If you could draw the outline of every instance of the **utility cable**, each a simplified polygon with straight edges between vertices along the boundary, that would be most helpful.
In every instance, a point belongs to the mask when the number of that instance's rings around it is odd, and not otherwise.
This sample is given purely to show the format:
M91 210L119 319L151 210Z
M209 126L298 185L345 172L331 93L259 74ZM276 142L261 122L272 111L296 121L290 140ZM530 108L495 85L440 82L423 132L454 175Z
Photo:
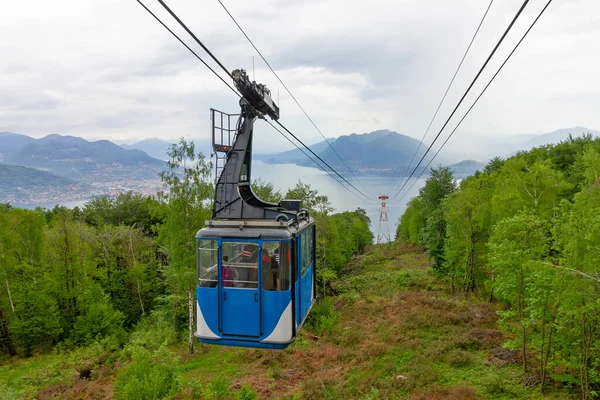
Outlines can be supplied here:
M224 4L221 0L217 0L235 24L272 72L291 97L314 127L340 160L346 168L352 175L358 183L362 186L364 190L367 190L362 183L335 149L316 124L290 90L285 84L263 55L243 29Z
M169 32L184 46L213 73L227 86L238 96L241 97L241 95L227 82L209 65L195 52L175 33L157 16L149 9L139 0L135 0L151 15Z
M472 46L479 32L481 27L483 24L494 1L495 0L491 0L476 30L461 60L446 90L425 132L421 139L419 144L412 157L403 174L403 178L406 176L428 133L434 121L438 114L440 109L446 98Z
M469 86L452 112L436 136L411 173L409 177L402 186L396 193L392 199L396 198L403 189L414 174L432 148L435 143L454 115L486 67L508 34L530 0L525 0L521 6L517 13L508 26L481 68Z
M135 0L149 13L182 44L212 72L227 86L240 98L244 98L212 68L200 57L176 34L169 28L150 10L139 0ZM300 143L333 172L370 202L371 199L349 182L334 169L309 148L280 122L276 121L280 126ZM162 0L158 0L180 24L207 52L226 72L227 70L223 65L202 43L172 11ZM283 134L279 129L275 128L271 122L267 120L265 120L285 138L293 144L297 149L301 151L318 166L325 172L332 176L335 180L352 193L357 195L322 167L299 147Z
M443 148L449 140L483 95L509 60L523 41L549 6L553 0L549 0L545 6L513 49L486 86L473 103L459 122L434 155L425 168L409 188L402 196L399 201L401 201L410 191L410 190L419 179Z
M229 76L231 76L231 71L228 70L214 55L196 36L179 18L168 6L163 0L157 0L169 13L187 32L205 51L209 55L225 72Z

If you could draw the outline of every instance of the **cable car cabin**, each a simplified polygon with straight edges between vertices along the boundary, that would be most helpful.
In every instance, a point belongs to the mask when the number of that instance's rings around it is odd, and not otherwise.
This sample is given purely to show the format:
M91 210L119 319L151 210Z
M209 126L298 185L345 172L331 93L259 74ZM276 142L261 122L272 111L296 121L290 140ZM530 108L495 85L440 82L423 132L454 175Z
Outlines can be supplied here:
M279 119L279 108L274 104L266 87L250 80L244 70L236 70L232 74L235 85L243 97L240 101L240 114L228 114L211 109L213 154L215 158L215 191L212 218L197 234L198 257L197 306L197 338L204 343L250 347L282 349L292 343L312 307L315 296L315 225L307 210L302 208L302 201L290 199L272 204L257 197L251 186L253 125L257 118Z
M294 340L298 331L307 317L315 298L315 225L311 217L297 221L209 221L209 227L200 230L197 235L198 256L197 309L197 328L196 337L203 343L250 347L281 349L288 347Z

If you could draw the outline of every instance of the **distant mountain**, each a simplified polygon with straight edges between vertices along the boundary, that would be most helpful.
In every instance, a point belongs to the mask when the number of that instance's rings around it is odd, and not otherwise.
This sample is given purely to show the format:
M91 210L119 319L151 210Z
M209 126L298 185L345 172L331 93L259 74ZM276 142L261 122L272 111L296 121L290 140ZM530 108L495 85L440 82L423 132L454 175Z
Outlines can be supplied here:
M337 153L337 156L331 148L326 148L320 155L326 162L335 167L344 167L338 156L338 155L343 159L348 166L357 170L361 171L404 168L408 166L419 145L419 141L407 136L392 131L382 130L361 135L355 134L339 137L333 146ZM426 149L422 146L417 153L417 157L421 157Z
M560 142L568 139L569 135L573 137L579 137L585 134L589 133L595 136L600 136L600 131L592 130L584 127L576 126L576 127L565 129L561 129L548 133L535 136L524 143L521 147L527 147L519 150L529 150L530 148L537 147L549 144L556 144Z
M253 154L253 159L263 161L272 164L294 164L299 163L305 159L306 159L306 155L298 149L291 150L275 154ZM319 154L335 142L335 138L328 138L329 144L324 140L315 144L308 146L311 150L317 154Z
M166 161L168 159L167 152L172 143L158 138L150 138L139 141L130 145L124 144L120 146L127 150L140 150L157 159Z
M103 140L92 142L76 137L53 134L40 139L34 139L18 150L4 156L4 163L35 168L53 173L57 175L74 179L82 179L87 175L108 170L117 175L130 174L129 169L136 168L143 176L145 171L150 172L154 169L162 167L164 162L154 158L139 150L126 150L107 140ZM4 151L0 147L0 152Z
M133 150L135 149L143 151L152 157L160 160L167 161L169 158L167 152L173 142L171 142L157 138L151 138L149 139L145 139L132 144L121 144L121 147L127 150ZM204 154L206 156L210 156L210 144L207 140L199 139L192 139L195 146L195 152Z
M54 175L50 173L30 168L19 166L0 164L0 202L29 202L33 200L40 202L44 202L59 199L67 193L71 197L78 194L82 197L89 196L89 188L70 179Z
M486 164L472 160L465 160L458 163L448 166L453 171L455 178L464 178L468 176L472 175L477 171L482 171Z
M0 132L0 163L7 156L21 149L28 144L34 142L35 139L25 135L16 134L7 132Z
M419 141L405 135L385 129L362 134L355 133L338 137L335 141L331 140L331 147L324 141L309 147L328 164L343 173L346 168L344 163L354 171L390 176L397 176L403 174L416 151L419 158L424 154L425 146L421 146L418 153ZM315 167L314 163L298 150L292 150L271 155L261 155L255 158L272 164L293 163L298 165Z
M595 136L600 136L600 131L594 130L585 127L577 126L576 127L556 130L548 133L540 134L523 134L498 137L481 137L470 142L468 147L462 146L462 148L454 146L454 155L463 158L475 158L483 160L487 160L497 156L505 158L513 155L520 151L528 151L535 147L551 144L556 144L562 141L567 140L570 134L574 137L579 137L585 134L589 133Z

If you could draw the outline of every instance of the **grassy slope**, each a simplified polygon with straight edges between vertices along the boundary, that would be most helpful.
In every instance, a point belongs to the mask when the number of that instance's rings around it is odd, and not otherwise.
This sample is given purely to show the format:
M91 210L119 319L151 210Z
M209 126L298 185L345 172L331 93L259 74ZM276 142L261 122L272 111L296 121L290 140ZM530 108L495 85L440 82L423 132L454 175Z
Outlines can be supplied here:
M187 356L183 347L176 350L180 357L174 368L181 384L181 391L177 398L197 398L199 394L209 398L232 398L244 384L257 391L260 398L348 398L371 399L403 398L424 399L486 399L541 398L538 386L527 387L522 384L524 378L515 353L499 348L504 339L496 324L495 307L485 302L457 298L451 295L446 284L438 282L430 273L428 258L417 252L394 245L373 247L366 255L356 258L349 267L345 279L334 286L339 294L316 306L312 313L310 322L294 345L284 351L276 351L200 346L198 354ZM112 392L111 378L120 365L117 359L114 367L97 367L92 374L92 380L76 379L77 355L66 357L47 355L0 366L0 385L7 385L19 392L42 397L54 394L64 398L111 398ZM568 398L567 394L556 391L545 398Z

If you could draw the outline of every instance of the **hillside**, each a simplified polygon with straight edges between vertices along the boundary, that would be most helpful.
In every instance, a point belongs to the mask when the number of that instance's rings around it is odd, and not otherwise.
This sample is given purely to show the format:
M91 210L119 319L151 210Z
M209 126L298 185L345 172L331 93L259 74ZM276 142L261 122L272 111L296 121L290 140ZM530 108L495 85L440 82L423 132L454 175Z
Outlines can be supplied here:
M6 156L4 161L9 164L25 166L47 170L66 177L77 178L89 171L94 171L105 165L138 166L142 165L155 166L162 166L163 162L153 158L139 150L126 150L107 140L92 142L73 136L64 136L53 134L27 144L15 152Z
M472 175L477 171L482 171L486 164L482 163L472 160L465 160L458 163L447 166L453 171L455 178L464 178L468 176Z
M15 152L19 151L28 144L34 142L35 139L25 135L16 134L7 132L0 132L0 162L3 161L5 157L9 156Z
M95 141L91 142L78 137L53 134L37 140L24 135L6 134L0 134L0 154L3 154L3 163L37 169L61 177L71 179L84 186L93 188L83 198L89 198L94 195L113 195L130 190L149 194L153 194L162 187L158 174L164 168L165 162L152 157L140 150L127 150L107 140ZM18 192L7 192L7 198L19 198L21 203L48 202L37 196L40 192L35 183L36 177L24 181ZM81 199L80 191L67 190L58 197L54 196L52 191L45 197L51 201L72 201ZM51 179L56 185L58 191L65 186L55 179Z
M121 147L127 150L139 150L143 151L150 156L157 159L162 160L167 160L167 151L171 144L170 142L157 138L151 138L140 141L130 144L122 144Z
M419 144L419 141L404 135L392 131L383 130L360 135L355 134L346 136L342 136L337 139L333 146L339 155L348 165L357 170L362 171L372 171L389 169L404 168L408 165ZM334 167L340 168L344 166L331 148L327 148L318 155ZM417 155L419 158L424 154L425 148L421 148Z
M206 346L198 346L198 354L186 355L183 346L162 350L161 372L181 382L177 398L291 398L306 399L339 398L383 399L392 398L431 399L495 399L538 398L537 388L523 383L528 376L520 371L518 352L504 349L502 345L506 338L496 323L496 309L488 303L476 300L462 300L450 295L449 284L438 281L430 271L429 260L419 251L394 244L373 247L364 255L354 259L346 269L344 279L332 287L338 294L317 305L297 341L287 350L275 351ZM98 345L67 355L52 354L21 360L11 365L0 366L0 374L10 381L16 394L36 395L40 398L84 398L93 394L96 399L113 398L115 374L130 362ZM153 371L148 364L146 373Z
M89 195L89 188L70 179L54 175L50 173L30 168L19 166L0 164L0 202L22 203L26 203L33 199L40 202L60 201L67 192L71 196L79 194L80 196Z
M306 158L306 155L298 149L291 150L275 154L253 154L253 159L263 161L270 164L295 164L303 162ZM325 150L330 144L333 145L337 139L333 138L328 139L329 145L325 140L312 145L308 146L312 151L318 154Z
M384 129L368 133L344 135L330 141L331 147L324 141L309 147L331 166L341 171L346 169L345 165L340 161L340 156L347 165L355 171L384 175L397 176L403 173L413 157L419 146L419 141L396 132ZM282 153L267 155L258 155L254 158L273 164L284 163L291 163L303 166L315 166L313 162L298 150L291 150ZM419 158L424 154L425 146L421 146L417 154Z

